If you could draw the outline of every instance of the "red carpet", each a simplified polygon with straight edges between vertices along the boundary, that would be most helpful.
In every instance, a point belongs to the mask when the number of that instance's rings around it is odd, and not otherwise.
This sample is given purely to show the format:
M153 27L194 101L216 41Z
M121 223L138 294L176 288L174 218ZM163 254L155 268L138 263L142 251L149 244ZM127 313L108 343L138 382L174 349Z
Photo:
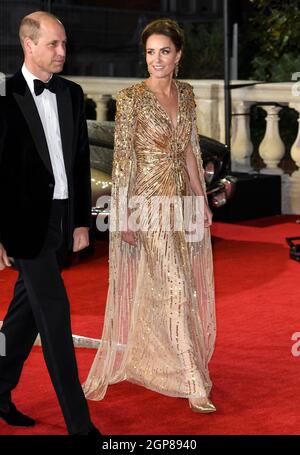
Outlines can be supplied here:
M217 413L206 415L191 413L186 400L166 397L125 382L111 386L103 402L89 402L93 421L106 434L300 434L300 357L292 357L292 333L300 331L300 264L289 259L285 237L300 235L300 225L295 224L296 217L282 216L233 225L215 222L213 230L218 332L216 349L210 368L214 385L212 398L218 409ZM100 338L107 284L107 243L99 242L96 255L63 272L71 300L73 333ZM38 419L34 429L15 429L0 421L0 434L66 434L63 419L45 367L40 348L34 348L25 366L19 387L14 393L14 400L22 411ZM0 320L4 315L11 295L15 274L10 270L0 273ZM76 349L81 380L85 379L94 355L94 350Z

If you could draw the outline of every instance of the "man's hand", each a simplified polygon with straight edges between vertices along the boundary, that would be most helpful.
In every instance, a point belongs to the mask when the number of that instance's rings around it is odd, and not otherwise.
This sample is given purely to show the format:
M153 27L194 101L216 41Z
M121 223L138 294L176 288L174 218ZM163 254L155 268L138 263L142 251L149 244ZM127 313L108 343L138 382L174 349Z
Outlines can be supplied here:
M8 259L6 251L1 243L0 244L0 270L2 270L6 267L10 267L11 265L9 259Z
M89 236L88 231L89 233L89 228L85 227L79 227L74 229L73 236L73 252L77 252L89 246Z

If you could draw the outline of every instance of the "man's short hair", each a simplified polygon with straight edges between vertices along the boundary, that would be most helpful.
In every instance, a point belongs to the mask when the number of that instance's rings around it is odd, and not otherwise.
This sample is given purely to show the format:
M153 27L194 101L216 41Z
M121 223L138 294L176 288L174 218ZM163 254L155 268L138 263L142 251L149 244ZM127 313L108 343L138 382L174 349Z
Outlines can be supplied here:
M50 13L46 12L40 12L40 18L38 16L38 18L34 19L30 16L32 15L25 16L21 21L19 29L19 36L22 47L25 38L28 37L36 44L37 44L39 37L41 24L41 20L39 19L45 17L51 18L61 23L58 18L54 15Z

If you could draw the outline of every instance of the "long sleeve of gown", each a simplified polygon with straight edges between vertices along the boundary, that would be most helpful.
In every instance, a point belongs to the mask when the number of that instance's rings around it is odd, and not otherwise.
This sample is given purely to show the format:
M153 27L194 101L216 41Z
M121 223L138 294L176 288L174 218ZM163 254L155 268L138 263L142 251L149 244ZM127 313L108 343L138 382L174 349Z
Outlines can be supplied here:
M134 98L130 91L127 89L121 91L117 98L117 108L115 121L114 154L112 176L112 207L110 225L112 231L120 231L124 226L123 224L126 220L126 213L128 198L132 184L131 178L134 165L134 154L133 150L134 130L135 115L134 114Z
M189 97L191 106L192 118L191 144L193 153L196 159L197 163L198 171L201 184L204 196L207 202L206 188L206 184L205 182L203 164L202 155L199 142L199 135L197 125L196 109L196 105L195 96L191 85L189 88Z

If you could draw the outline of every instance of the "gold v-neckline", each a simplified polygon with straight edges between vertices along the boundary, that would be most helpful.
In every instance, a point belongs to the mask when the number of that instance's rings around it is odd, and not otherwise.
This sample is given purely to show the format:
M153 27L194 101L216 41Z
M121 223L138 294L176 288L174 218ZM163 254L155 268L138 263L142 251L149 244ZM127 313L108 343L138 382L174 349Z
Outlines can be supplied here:
M175 126L170 116L166 110L159 101L157 97L153 91L147 86L146 81L143 81L143 84L146 89L152 96L155 100L157 105L167 118L171 126L172 130L176 130L177 129L180 117L180 90L177 81L173 80L174 83L176 87L177 93L177 107L176 124Z

